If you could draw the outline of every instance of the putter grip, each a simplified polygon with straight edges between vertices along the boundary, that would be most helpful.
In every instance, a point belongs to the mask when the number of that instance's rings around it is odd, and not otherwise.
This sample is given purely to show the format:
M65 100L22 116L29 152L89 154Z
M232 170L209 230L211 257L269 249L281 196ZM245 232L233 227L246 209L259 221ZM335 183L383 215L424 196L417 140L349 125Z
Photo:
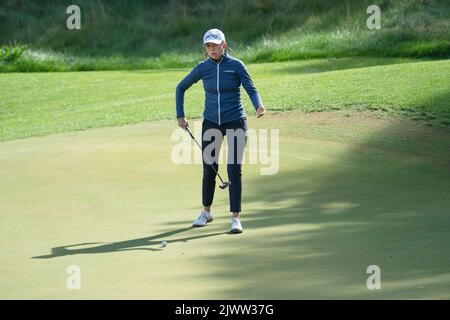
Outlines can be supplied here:
M188 132L192 139L194 139L194 136L193 135L188 127L186 127L186 131Z

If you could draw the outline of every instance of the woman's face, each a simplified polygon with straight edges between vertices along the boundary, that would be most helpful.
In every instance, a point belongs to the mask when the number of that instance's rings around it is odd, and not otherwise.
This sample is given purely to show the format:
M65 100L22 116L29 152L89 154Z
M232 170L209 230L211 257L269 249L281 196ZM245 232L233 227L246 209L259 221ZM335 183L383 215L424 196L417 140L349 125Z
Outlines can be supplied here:
M204 46L207 53L211 58L216 60L220 59L224 52L224 49L226 49L226 43L222 42L221 44L210 43L206 43Z

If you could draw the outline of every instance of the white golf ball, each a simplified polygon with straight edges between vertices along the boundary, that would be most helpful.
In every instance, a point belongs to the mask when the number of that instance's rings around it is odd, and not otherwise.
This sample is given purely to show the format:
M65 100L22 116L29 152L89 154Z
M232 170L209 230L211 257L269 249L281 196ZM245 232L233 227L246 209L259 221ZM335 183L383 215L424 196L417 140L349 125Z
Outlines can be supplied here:
M164 241L161 243L161 247L165 247L169 244L165 241Z

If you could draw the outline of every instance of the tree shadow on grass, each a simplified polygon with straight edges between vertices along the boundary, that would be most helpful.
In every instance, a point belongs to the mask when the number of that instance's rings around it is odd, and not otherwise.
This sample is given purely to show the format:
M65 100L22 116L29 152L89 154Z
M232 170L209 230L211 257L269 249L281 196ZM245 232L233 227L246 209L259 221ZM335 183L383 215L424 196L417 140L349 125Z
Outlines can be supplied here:
M288 66L271 69L269 72L285 74L301 74L320 73L334 71L369 67L374 66L391 65L396 64L416 62L422 62L425 60L420 60L393 58L381 58L359 57L350 57L348 58L330 58L307 60L299 62L292 66Z
M437 123L440 128L445 129L450 133L450 91L447 87L445 91L441 90L440 94L435 94L434 96L425 98L417 108L415 108L413 118L415 120L420 120L427 121L430 123Z
M155 251L159 251L162 249L158 248L163 240L168 240L169 237L191 230L194 227L189 227L187 228L182 228L158 234L153 236L103 244L98 245L98 242L82 243L78 244L55 247L51 249L51 253L52 254L32 257L34 259L46 259L79 254L98 254L134 250ZM195 236L180 238L169 240L170 243L183 242L222 235L228 232L218 232ZM148 246L159 246L154 249ZM82 246L90 246L84 248ZM82 247L80 248L73 248L75 247Z
M390 298L448 298L450 290L450 240L448 233L450 222L450 168L444 164L450 157L449 149L432 146L446 138L450 144L449 134L437 134L433 140L418 141L405 132L406 128L399 123L374 132L369 141L365 140L363 144L354 143L351 148L326 141L316 141L320 150L327 146L328 152L318 151L314 162L301 161L308 156L314 158L307 142L303 143L300 135L295 141L284 140L291 154L281 151L283 161L291 163L290 169L282 168L275 176L263 176L245 183L253 185L245 200L246 206L258 207L243 214L243 221L247 236L243 242L234 244L237 252L246 252L236 265L236 257L230 254L210 258L211 266L223 266L219 272L211 274L211 278L219 277L237 284L231 289L217 289L216 294L223 298L269 299ZM382 290L369 290L366 285L368 277L367 268L372 265L380 266ZM435 150L433 157L426 157L426 150ZM399 137L402 147L400 152L394 137ZM232 275L221 270L233 269Z

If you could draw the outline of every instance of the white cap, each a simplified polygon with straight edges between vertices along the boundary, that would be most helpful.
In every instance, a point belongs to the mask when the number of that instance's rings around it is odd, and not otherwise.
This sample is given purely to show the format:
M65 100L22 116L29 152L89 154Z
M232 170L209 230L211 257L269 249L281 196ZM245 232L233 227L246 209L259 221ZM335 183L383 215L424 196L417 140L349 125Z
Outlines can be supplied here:
M203 40L203 44L205 44L211 42L217 44L219 44L226 40L223 32L221 30L217 29L209 29L204 35Z

